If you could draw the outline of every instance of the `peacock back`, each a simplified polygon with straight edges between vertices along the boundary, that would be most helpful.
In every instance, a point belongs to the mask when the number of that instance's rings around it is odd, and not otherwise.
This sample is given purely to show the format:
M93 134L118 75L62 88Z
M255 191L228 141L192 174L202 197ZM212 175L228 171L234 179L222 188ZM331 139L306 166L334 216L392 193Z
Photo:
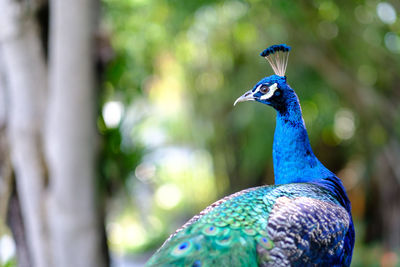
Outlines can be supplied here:
M342 266L346 265L348 255L343 250L345 237L351 220L347 211L330 191L318 185L310 183L298 183L282 185L264 186L247 189L226 197L214 203L190 220L170 237L148 262L147 266L294 266Z

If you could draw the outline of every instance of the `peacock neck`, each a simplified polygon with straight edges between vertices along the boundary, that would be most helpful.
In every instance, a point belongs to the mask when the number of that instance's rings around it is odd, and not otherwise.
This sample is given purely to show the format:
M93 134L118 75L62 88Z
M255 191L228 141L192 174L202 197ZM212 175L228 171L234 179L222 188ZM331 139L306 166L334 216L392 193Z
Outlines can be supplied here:
M311 182L320 180L329 177L336 176L330 171L317 159L312 150L302 115L298 97L293 93L292 97L288 99L287 103L283 109L278 109L276 120L276 126L273 147L273 156L275 180L275 184L282 184L304 182Z

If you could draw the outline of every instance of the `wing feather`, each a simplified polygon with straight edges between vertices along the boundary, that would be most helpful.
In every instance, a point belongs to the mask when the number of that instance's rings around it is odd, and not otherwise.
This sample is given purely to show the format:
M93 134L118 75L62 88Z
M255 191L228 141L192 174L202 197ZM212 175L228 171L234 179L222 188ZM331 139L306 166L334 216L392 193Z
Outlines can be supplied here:
M343 261L343 253L344 238L348 230L351 218L345 208L344 209L330 192L316 185L304 183L305 184L292 184L281 186L267 186L249 189L240 192L227 197L213 204L191 219L184 226L171 236L149 261L146 266L266 266L315 266L315 264L334 266L340 266Z

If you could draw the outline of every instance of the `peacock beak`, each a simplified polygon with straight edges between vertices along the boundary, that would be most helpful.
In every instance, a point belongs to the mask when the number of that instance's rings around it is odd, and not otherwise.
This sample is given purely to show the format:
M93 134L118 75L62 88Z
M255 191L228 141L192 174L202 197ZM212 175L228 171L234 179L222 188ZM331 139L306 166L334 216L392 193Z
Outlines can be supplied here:
M248 91L237 99L236 100L234 103L234 107L237 103L242 102L249 101L253 101L255 100L253 96L253 92L254 91L250 90Z

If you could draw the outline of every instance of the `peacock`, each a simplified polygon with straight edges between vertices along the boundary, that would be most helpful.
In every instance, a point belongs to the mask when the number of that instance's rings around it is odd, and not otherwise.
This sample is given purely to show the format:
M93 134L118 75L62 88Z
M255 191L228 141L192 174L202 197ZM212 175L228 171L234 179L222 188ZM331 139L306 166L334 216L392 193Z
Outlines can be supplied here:
M151 257L145 266L189 266L193 267L208 266L350 266L355 239L355 235L350 202L340 179L317 159L312 150L303 118L298 97L293 89L288 84L285 74L290 49L292 47L283 44L270 46L262 52L261 56L266 58L272 67L275 74L262 79L251 89L238 98L233 105L246 101L256 101L273 107L277 112L273 147L274 185L251 188L230 195L212 204L191 219L167 239L158 251Z

